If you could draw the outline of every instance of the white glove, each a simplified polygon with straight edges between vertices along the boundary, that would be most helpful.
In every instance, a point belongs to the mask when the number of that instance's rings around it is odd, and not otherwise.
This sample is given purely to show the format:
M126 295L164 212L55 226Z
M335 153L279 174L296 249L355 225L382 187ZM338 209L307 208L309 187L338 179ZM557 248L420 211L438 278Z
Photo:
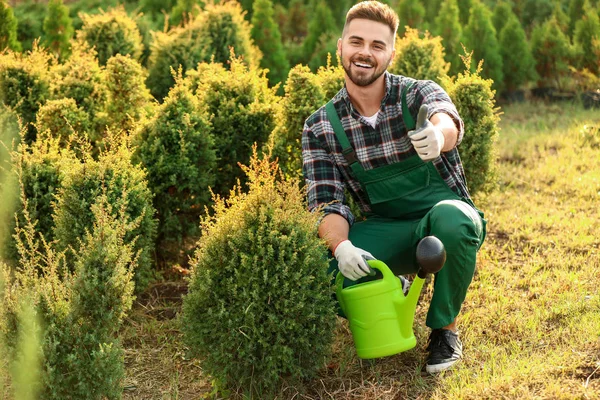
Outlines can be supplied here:
M412 143L420 158L424 161L429 161L435 159L440 155L445 143L445 139L441 130L433 125L427 118L428 110L427 105L421 105L417 119L416 129L407 133Z
M366 260L373 260L375 259L372 254L362 249L356 247L348 240L344 240L338 244L335 250L334 255L338 262L338 268L344 277L355 281L369 274L370 270Z

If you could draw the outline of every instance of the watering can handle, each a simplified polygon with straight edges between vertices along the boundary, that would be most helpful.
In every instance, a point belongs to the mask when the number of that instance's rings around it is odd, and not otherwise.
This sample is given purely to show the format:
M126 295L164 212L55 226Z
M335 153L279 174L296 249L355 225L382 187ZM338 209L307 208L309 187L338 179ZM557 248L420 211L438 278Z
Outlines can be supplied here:
M370 270L369 276L373 276L376 275L375 268L382 272L383 279L394 279L395 277L393 273L385 263L379 260L373 259L371 260L366 260ZM343 287L344 277L342 273L338 272L336 279L336 286L341 290Z

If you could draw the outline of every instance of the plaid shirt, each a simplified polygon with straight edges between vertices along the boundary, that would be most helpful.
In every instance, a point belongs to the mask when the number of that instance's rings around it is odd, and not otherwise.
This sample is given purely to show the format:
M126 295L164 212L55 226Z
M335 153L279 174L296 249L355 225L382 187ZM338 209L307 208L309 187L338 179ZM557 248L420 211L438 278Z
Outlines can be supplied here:
M415 121L421 104L427 104L429 109L428 120L433 114L442 112L448 114L454 121L459 131L457 145L462 141L464 126L456 108L446 92L437 84L431 81L418 80L385 72L386 90L377 119L376 128L372 128L354 108L344 86L333 98L334 105L350 142L362 167L367 170L399 162L417 154L409 138L402 118L401 101L401 91L407 85L413 84L407 92L406 99L409 110ZM302 137L303 172L306 183L309 211L323 205L324 214L336 213L346 218L351 226L354 222L354 218L346 202L344 189L347 188L363 212L370 212L370 206L366 194L354 176L342 153L342 148L336 137L323 106L314 113L306 120ZM460 196L469 198L464 172L456 145L452 150L441 154L433 162L441 176L452 190Z

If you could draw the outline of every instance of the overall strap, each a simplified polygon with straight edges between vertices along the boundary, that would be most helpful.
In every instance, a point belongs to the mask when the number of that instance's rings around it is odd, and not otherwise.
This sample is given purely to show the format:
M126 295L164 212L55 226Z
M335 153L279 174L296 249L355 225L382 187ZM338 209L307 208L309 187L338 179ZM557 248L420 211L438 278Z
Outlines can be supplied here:
M406 93L413 83L405 86L402 91L401 96L401 101L402 115L405 126L407 131L414 130L416 126L416 124L408 108L406 98Z
M334 107L333 100L330 100L325 107L327 115L336 136L342 147L342 154L355 174L364 170L358 161L355 151L351 145L340 120L337 112Z

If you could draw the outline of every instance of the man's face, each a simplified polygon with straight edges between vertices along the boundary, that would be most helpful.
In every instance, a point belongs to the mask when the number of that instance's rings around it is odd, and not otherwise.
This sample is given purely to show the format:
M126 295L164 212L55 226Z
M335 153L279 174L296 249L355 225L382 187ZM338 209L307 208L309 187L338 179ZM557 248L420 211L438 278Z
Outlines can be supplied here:
M362 87L368 86L377 80L384 73L391 62L395 54L394 45L394 36L389 27L385 24L365 19L354 19L347 25L342 38L338 40L338 53L342 61L342 65L348 78L355 84Z

